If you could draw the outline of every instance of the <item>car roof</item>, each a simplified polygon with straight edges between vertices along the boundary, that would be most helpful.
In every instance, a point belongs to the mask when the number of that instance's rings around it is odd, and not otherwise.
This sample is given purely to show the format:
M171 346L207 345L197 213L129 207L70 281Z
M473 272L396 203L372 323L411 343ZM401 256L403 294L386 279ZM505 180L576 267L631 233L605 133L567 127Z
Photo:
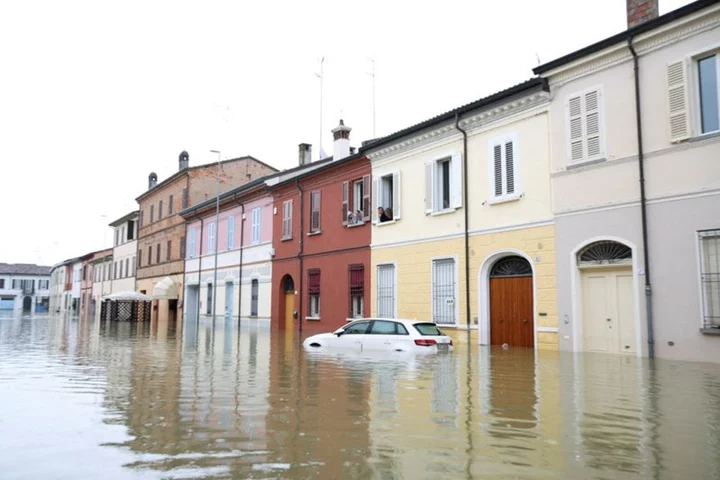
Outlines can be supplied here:
M434 324L436 323L428 320L409 319L389 318L380 318L371 317L367 318L361 318L355 319L351 322L366 321L371 321L375 320L380 321L390 321L402 323L406 325L423 324Z

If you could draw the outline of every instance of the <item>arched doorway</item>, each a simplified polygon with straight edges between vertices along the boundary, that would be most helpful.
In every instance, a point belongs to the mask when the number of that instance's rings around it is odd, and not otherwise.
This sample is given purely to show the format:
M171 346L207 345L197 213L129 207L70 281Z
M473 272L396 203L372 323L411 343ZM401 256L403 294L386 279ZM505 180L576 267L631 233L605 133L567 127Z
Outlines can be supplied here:
M294 323L295 301L295 287L293 278L289 275L285 275L282 279L280 285L280 296L281 302L280 306L281 326L288 330L292 330Z
M512 347L534 347L533 276L532 267L526 259L516 254L498 259L492 266L489 273L490 334L490 345L497 345L507 344Z
M580 293L581 303L583 350L608 353L637 353L637 339L635 315L634 284L632 266L632 248L615 240L602 240L593 242L580 249L575 256L580 273L581 285Z
M30 312L32 309L32 297L28 296L25 296L23 300L23 312Z

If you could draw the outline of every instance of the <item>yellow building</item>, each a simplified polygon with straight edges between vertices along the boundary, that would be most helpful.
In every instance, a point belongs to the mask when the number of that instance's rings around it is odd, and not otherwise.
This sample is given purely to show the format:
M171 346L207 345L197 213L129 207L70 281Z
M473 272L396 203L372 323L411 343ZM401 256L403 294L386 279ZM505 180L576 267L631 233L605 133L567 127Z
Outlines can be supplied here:
M363 149L372 162L374 184L373 197L376 212L372 235L372 315L382 317L429 319L443 325L459 342L473 342L552 349L558 347L555 272L555 244L551 192L547 85L542 79L533 79L368 144Z

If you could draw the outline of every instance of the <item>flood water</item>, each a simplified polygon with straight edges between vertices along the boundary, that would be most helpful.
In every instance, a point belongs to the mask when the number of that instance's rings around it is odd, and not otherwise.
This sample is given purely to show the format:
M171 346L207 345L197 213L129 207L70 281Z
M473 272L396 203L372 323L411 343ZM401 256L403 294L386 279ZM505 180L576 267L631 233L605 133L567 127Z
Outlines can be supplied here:
M425 479L451 478L696 479L720 478L720 365L658 361L651 367L649 362L620 356L577 355L459 346L454 353L433 356L305 353L292 332L271 332L267 324L226 325L223 319L178 327L162 321L153 324L103 323L69 316L0 317L0 479L250 478L348 478Z

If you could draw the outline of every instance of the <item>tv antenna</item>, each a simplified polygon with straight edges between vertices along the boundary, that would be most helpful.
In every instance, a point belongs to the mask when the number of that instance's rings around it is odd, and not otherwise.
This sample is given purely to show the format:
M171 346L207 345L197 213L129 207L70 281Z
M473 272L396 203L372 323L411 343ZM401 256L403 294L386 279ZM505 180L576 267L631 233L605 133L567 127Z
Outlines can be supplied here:
M373 129L373 138L377 137L376 136L376 104L375 73L375 62L374 58L370 58L366 59L371 63L371 72L367 74L372 77L372 107Z
M315 74L320 80L320 130L318 150L318 158L322 160L322 139L323 125L322 121L323 113L323 89L324 67L325 57L323 56L320 61L320 73Z

